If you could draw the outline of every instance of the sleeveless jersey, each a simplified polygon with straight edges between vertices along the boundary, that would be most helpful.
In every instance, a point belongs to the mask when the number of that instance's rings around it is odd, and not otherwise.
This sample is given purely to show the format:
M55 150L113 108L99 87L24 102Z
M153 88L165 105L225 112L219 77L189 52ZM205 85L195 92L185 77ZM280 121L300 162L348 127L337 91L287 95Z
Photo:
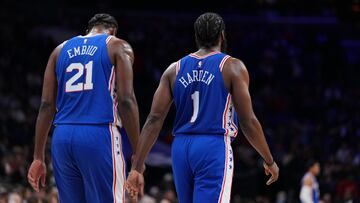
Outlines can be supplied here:
M305 179L310 178L312 181L312 199L314 203L318 203L320 199L320 194L319 185L317 180L315 176L309 172L307 172L303 177L301 181L302 183Z
M222 135L234 137L238 134L237 118L229 91L225 87L221 71L225 62L230 56L220 52L213 52L209 54L201 57L194 54L187 55L176 63L176 80L173 89L173 96L176 109L176 115L174 127L174 135L182 134L189 135Z
M62 48L58 57L56 67L56 75L58 84L57 99L56 103L57 111L54 122L54 124L108 124L110 123L119 124L120 121L117 112L117 107L115 89L115 78L114 68L110 60L108 53L107 44L110 40L112 36L105 34L91 36L77 36L63 43Z

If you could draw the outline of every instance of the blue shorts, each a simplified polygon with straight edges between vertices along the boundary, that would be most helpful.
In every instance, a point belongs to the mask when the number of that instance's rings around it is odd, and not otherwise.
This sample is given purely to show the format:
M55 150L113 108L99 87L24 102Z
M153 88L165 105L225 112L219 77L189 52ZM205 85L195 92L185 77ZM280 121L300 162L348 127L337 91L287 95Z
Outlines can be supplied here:
M113 125L57 125L52 139L51 154L55 180L59 193L59 197L60 203L115 203L119 202L123 203L125 198L125 164L122 152L121 136L117 127Z
M230 197L233 174L233 155L232 153L230 137L210 135L176 135L172 145L172 164L176 189L178 197L180 203L226 203L230 202Z

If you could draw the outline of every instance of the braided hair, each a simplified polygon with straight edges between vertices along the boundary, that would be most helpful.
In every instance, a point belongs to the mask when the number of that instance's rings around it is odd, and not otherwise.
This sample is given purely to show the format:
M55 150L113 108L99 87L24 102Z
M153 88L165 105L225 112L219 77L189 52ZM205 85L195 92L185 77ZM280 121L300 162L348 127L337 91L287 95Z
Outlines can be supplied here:
M221 16L215 13L205 13L200 16L197 19L194 24L195 36L196 42L198 47L200 48L204 48L208 49L218 44L221 34L225 29L225 24Z

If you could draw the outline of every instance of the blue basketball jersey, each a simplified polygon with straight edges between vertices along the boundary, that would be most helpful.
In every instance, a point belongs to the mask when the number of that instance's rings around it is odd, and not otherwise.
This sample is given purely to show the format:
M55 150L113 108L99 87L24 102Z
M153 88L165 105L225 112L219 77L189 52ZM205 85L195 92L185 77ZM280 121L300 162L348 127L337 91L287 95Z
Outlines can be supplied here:
M113 37L106 34L91 36L77 36L63 43L62 48L58 57L56 67L56 75L58 83L58 88L56 105L57 109L54 124L107 124L112 123L119 124L120 120L117 111L116 95L114 90L115 82L115 77L114 68L111 62L108 54L107 43Z
M230 56L220 52L214 52L202 57L192 54L186 56L177 62L176 67L177 74L173 92L174 101L176 108L176 115L174 129L175 136L179 134L206 135L222 135L234 137L238 134L237 118L230 93L225 87L221 71L225 62Z

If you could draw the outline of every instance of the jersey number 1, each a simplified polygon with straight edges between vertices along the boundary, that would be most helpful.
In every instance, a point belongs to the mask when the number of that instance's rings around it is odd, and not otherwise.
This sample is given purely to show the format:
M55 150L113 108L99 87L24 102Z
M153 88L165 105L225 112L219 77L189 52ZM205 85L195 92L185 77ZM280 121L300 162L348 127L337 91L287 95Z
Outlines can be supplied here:
M193 123L195 122L198 116L199 108L199 91L195 91L191 96L191 97L193 101L193 114L191 118L190 122Z
M75 70L79 71L69 79L66 83L65 88L65 92L74 92L78 91L89 90L93 89L92 76L93 61L89 61L85 66L83 64L79 63L73 63L69 65L66 69L66 72L69 73ZM84 73L84 67L86 71L85 72L86 77L85 78L85 83L81 82L74 84Z

